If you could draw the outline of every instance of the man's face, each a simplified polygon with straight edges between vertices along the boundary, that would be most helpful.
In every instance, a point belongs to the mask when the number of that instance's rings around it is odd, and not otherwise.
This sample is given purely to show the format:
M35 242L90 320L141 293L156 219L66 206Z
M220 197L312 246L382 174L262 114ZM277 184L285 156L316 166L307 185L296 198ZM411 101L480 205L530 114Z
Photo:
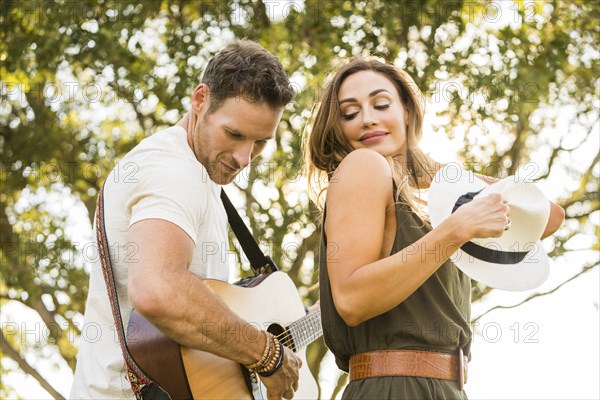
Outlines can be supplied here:
M219 108L208 113L209 105L208 101L204 102L199 110L191 139L192 149L196 157L206 169L211 180L222 185L232 182L237 174L262 152L268 140L273 138L282 114L283 109L273 109L265 103L251 103L239 97L234 97L226 100Z

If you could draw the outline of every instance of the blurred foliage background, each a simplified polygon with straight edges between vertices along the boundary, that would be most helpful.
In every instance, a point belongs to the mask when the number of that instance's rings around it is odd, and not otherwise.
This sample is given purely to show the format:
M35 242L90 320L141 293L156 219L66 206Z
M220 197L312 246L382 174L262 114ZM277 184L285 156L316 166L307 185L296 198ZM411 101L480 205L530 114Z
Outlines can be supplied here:
M600 8L597 1L572 0L524 1L346 0L269 1L265 0L199 1L0 1L0 148L1 158L0 231L0 304L3 310L18 310L2 313L2 375L17 370L34 378L55 399L66 397L46 375L46 367L74 369L87 291L89 260L96 256L91 225L99 186L114 164L143 138L177 122L190 105L190 96L208 59L234 37L255 40L279 57L298 91L297 98L286 110L274 145L244 172L228 191L238 193L236 202L256 236L294 281L309 305L318 299L316 261L319 239L316 210L306 196L306 181L301 177L301 139L329 72L340 60L355 55L377 55L409 71L424 94L431 123L428 142L452 143L458 151L458 161L477 172L500 177L510 175L520 166L530 166L539 182L554 181L553 199L566 209L567 221L552 240L550 255L557 261L571 252L589 252L588 261L572 268L574 278L598 266L599 203L598 184L600 151L594 145L598 132ZM315 376L319 376L327 350L320 340L309 347L308 359ZM345 386L346 376L331 368L328 380L334 378L332 398ZM0 398L19 396L20 390L1 380ZM480 301L491 290L475 283L472 301ZM37 334L21 323L26 317L36 322ZM248 265L244 262L241 274L248 274Z

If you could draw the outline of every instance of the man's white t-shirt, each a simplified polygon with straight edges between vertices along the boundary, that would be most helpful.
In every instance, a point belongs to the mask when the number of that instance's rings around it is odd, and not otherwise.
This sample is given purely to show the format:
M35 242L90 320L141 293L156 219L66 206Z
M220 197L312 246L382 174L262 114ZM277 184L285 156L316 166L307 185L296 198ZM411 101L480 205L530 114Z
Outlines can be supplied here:
M105 224L122 318L126 328L132 309L127 293L127 264L136 262L136 243L127 243L128 228L133 224L144 219L161 219L169 221L183 229L196 244L192 263L189 270L200 277L227 281L229 272L227 260L228 246L227 217L220 198L221 186L211 181L204 166L198 162L188 144L185 129L175 126L146 138L126 155L107 177L104 190L104 206ZM133 398L116 331L99 257L95 254L92 264L89 290L74 381L70 399L100 399Z

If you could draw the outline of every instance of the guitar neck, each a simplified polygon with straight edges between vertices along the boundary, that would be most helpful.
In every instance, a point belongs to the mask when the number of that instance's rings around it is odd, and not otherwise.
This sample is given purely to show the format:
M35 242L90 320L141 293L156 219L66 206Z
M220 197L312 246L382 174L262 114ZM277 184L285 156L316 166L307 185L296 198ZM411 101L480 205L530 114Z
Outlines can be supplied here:
M286 327L286 332L292 339L294 351L299 351L318 338L322 336L321 315L320 310L311 313L300 319L292 323Z

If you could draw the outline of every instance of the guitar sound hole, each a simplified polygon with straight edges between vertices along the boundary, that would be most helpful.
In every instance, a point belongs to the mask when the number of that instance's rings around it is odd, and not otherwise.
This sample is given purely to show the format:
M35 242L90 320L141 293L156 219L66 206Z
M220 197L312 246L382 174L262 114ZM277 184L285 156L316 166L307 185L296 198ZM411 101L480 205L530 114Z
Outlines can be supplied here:
M295 345L291 336L288 330L278 324L271 324L267 329L267 331L277 337L281 343L290 349L296 352Z

